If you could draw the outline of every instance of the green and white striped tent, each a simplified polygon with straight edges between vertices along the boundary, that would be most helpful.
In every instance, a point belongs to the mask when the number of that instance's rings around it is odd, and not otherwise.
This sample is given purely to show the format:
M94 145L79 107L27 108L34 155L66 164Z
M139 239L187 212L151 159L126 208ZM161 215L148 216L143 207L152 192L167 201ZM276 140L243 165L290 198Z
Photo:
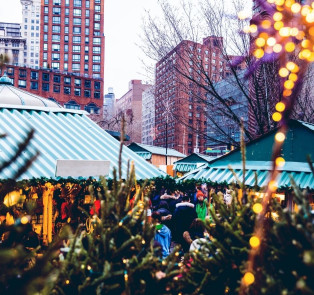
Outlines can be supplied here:
M279 187L291 187L291 176L298 186L303 189L305 188L314 189L314 176L307 161L307 155L310 155L313 160L314 156L314 125L300 121L294 120L290 120L289 127L284 145L281 152L281 156L285 159L285 165L279 169L280 172L277 181ZM271 156L275 133L276 129L248 143L246 149L245 184L254 187L257 175L257 185L261 187L268 183L269 172L271 169ZM230 168L231 167L239 180L242 181L243 177L243 173L241 155L240 149L238 149L216 159L184 175L180 180L191 179L206 179L220 183L225 182L229 184L236 182L236 179Z
M11 81L7 76L3 76L0 80L0 134L6 134L6 137L0 139L0 163L14 155L18 147L19 143L23 142L29 130L35 129L34 137L28 145L24 153L11 165L0 172L0 179L4 179L11 178L16 172L24 161L22 160L39 150L39 156L25 173L19 179L39 178L41 177L52 178L56 178L56 166L57 160L98 161L110 161L110 170L109 177L112 177L113 166L117 168L118 164L119 149L120 143L90 119L85 111L65 109L55 102L38 96L12 86ZM126 177L128 161L134 161L136 176L139 179L150 178L165 175L165 173L148 163L142 158L128 148L124 146L122 156L122 165L123 177Z

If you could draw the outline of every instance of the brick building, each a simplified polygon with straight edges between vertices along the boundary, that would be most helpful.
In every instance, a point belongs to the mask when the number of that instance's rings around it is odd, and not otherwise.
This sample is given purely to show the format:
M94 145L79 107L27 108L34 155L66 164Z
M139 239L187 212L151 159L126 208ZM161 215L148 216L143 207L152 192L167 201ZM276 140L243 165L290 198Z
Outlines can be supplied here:
M102 102L101 89L101 81L98 79L92 79L78 74L64 73L54 71L47 69L36 69L11 65L7 65L2 71L2 72L6 71L8 75L13 81L14 86L43 97L56 101L67 108L85 110L93 114L100 114Z
M142 97L142 139L141 143L149 145L153 145L153 143L155 135L155 86L150 86L152 87L148 88L143 92Z
M130 137L130 141L140 143L142 139L142 95L145 90L152 86L148 84L142 84L142 80L131 80L129 83L129 88L128 92L121 97L121 98L116 101L116 114L124 113L126 121L126 134Z
M153 145L159 146L173 148L185 154L204 151L206 147L206 139L207 123L205 111L206 105L206 95L205 90L198 85L207 85L207 78L210 77L214 81L218 81L226 77L228 70L226 63L222 55L223 37L210 36L204 39L202 44L189 41L183 41L179 44L162 59L157 63L156 68L155 115L156 138Z

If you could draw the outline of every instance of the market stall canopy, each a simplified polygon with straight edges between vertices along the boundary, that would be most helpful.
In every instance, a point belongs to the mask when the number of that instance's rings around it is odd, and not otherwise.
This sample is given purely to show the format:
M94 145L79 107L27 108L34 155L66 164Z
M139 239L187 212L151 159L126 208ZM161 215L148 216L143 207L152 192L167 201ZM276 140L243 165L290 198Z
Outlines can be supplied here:
M119 149L120 143L90 119L85 111L66 109L62 107L56 102L31 94L18 88L13 87L9 78L5 76L0 79L0 134L6 134L7 136L0 139L0 163L10 158L16 153L19 143L23 142L27 134L31 129L35 130L34 136L20 157L12 164L0 172L0 178L3 179L11 178L23 163L23 159L39 151L39 156L19 179L24 179L45 177L50 178L56 178L56 170L57 160L99 161L110 162L110 170L109 177L112 177L112 172L113 168L118 166ZM135 153L126 147L123 147L122 160L122 169L125 179L129 160L133 160L135 165L136 177L140 179L150 178L165 175L165 173L148 163ZM104 171L108 168L104 166Z
M279 168L280 173L277 182L279 187L291 187L291 176L299 187L304 188L314 189L314 177L307 161L307 155L311 155L312 160L314 155L314 125L296 120L290 120L289 127L284 145L281 152L281 156L285 159L285 164ZM256 181L258 186L265 186L268 181L268 176L272 163L270 162L275 132L278 130L276 129L254 140L247 144L246 151L246 160L245 185L254 186ZM192 171L184 175L180 180L191 179L206 179L211 181L220 183L225 182L229 184L237 181L229 167L231 167L241 182L243 175L241 155L241 151L237 149L217 159L211 161L206 165Z
M192 153L192 154L182 159L175 162L174 165L174 170L180 172L184 173L187 172L197 169L197 168L206 163L208 163L212 160L216 158L217 157L213 157L205 155L204 155L197 153Z
M183 154L174 149L168 148L149 145L138 143L131 143L128 147L133 151L146 160L152 159L151 158L153 154L172 157L183 158L187 156Z

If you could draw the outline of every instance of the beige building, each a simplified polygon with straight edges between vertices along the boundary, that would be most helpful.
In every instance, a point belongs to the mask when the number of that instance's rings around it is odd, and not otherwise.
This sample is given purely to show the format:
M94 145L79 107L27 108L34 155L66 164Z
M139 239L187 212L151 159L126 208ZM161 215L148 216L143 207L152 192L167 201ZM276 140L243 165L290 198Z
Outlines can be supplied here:
M19 64L23 64L24 60L24 53L26 41L21 35L21 25L17 23L6 23L0 22L0 54L6 54L10 60L10 64L18 65Z
M128 92L124 94L121 98L116 101L116 114L118 115L124 112L126 123L126 134L130 136L130 141L140 143L142 139L142 93L152 85L146 84L142 84L142 80L131 80L129 83L129 88Z

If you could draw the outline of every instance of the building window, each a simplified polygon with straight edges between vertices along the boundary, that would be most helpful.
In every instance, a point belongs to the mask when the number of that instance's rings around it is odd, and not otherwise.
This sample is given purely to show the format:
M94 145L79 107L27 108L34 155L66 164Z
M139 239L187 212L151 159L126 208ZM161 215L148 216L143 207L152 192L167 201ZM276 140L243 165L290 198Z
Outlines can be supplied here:
M88 44L89 42L89 37L85 37L85 44Z
M98 43L100 46L101 42L101 38L97 37L94 37L93 40L93 44L97 45Z
M53 0L53 5L61 5L61 0Z
M42 90L45 91L49 91L49 83L42 83Z
M64 103L65 108L70 109L74 109L78 110L80 109L80 105L76 103L76 102L72 100L73 101L70 101L65 104Z
M93 63L100 63L100 56L93 56Z
M87 62L88 62L89 58L89 56L87 55L84 56L84 61Z
M31 74L31 79L38 80L38 72L32 71Z
M52 69L59 69L60 67L60 66L59 62L52 62Z
M96 81L94 83L94 88L98 90L100 89L100 82Z
M99 109L101 108L97 107L97 105L93 103L91 103L85 106L85 110L91 114L97 114L99 113Z
M47 73L42 73L42 80L45 81L49 81L49 74Z
M72 38L73 42L74 43L81 43L81 37L79 36L73 36L73 40Z
M84 64L84 71L88 71L88 64Z
M69 36L67 35L64 36L64 41L67 42L69 42Z
M60 42L60 35L52 35L52 42Z
M85 97L89 98L90 96L90 90L84 90L84 97Z
M54 25L52 27L52 32L55 33L60 33L61 30L59 29L62 27ZM48 26L47 27L48 29Z
M48 34L44 34L44 39L43 37L44 42L48 42Z
M61 8L59 7L53 7L53 14L56 15L60 15L61 13Z
M81 94L81 89L79 88L75 88L74 91L74 95L76 96L80 96Z
M25 69L20 69L19 72L19 77L24 78L27 76L27 73Z
M89 35L89 28L87 26L85 29L85 35Z
M18 86L21 88L26 88L26 80L18 80Z
M60 75L54 75L53 77L53 81L56 83L60 83L61 79L60 80Z
M91 81L89 80L85 80L85 84L84 82L85 88L91 88Z
M80 64L73 63L72 66L72 70L75 71L79 71L80 69Z
M66 52L64 55L64 61L66 61L67 63L68 59L68 54Z
M102 53L101 52L101 47L95 47L94 45L93 49L93 53L98 54Z
M100 30L100 23L94 23L94 30Z
M81 32L81 27L73 27L73 33L76 34L80 34Z
M101 10L101 6L99 5L95 5L95 12L100 12Z
M72 61L75 62L80 62L80 55L78 54L73 54L72 57Z
M52 60L59 60L60 58L60 54L58 53L52 53Z
M49 9L46 5L44 8L44 13L47 14L49 13Z
M65 85L64 90L64 94L70 95L71 93L71 88L70 87L66 87Z
M29 87L33 90L38 90L38 82L36 81L31 81L31 87Z
M67 52L68 52L68 48L69 48L67 44L65 45L64 46L64 51Z
M88 0L86 0L86 8L89 8L90 6L90 1Z
M82 13L81 14L81 9L73 9L73 15L76 16L81 17Z
M44 18L44 23L48 23L49 18L47 18L49 17L45 15Z
M65 22L64 23L68 25L69 23L69 17L65 17Z
M76 86L80 87L81 85L81 79L79 79L75 78L74 82L75 86Z
M44 25L44 32L47 33L48 33L48 25Z
M72 51L75 52L80 52L81 50L81 46L79 45L73 45L72 47Z
M69 6L70 2L70 0L65 0L65 6Z
M80 27L81 23L81 18L73 18L73 25L79 25Z
M86 10L85 12L85 16L88 17L90 16L90 10Z
M100 65L93 65L93 72L100 72Z
M100 92L99 91L95 91L94 93L94 97L95 99L99 99L100 97Z
M60 85L53 85L53 92L58 93L60 93Z
M74 0L73 5L77 7L81 7L82 5L82 1L80 0Z
M95 14L94 17L95 22L96 21L100 21L101 17L100 14Z
M71 84L71 77L64 77L64 84L69 85Z
M52 23L56 24L60 24L61 22L61 17L53 16L52 21Z

